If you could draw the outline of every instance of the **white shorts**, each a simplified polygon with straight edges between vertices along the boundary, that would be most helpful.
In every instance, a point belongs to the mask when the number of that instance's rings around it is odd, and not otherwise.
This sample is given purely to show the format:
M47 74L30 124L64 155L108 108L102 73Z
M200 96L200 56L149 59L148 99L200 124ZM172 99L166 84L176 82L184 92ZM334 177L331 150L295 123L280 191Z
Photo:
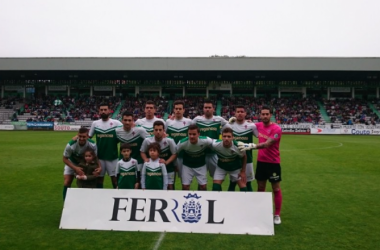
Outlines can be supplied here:
M194 176L195 176L199 185L203 185L207 184L207 170L206 166L204 166L197 168L191 168L184 165L182 165L182 184L185 185L190 185Z
M251 181L255 180L254 170L253 167L253 163L247 163L246 166L246 176L247 182L251 182Z
M233 182L237 182L239 180L239 176L238 176L241 170L242 169L238 169L233 171L227 171L217 166L215 172L214 176L214 180L224 180L226 175L229 174L230 176L230 180Z
M174 184L175 174L174 170L173 172L167 173L168 179L168 184Z
M65 165L64 169L64 173L62 174L67 175L75 175L75 171L71 168L69 166Z
M137 164L137 171L140 172L141 172L142 166L143 168L143 163L139 164Z
M211 177L213 178L216 167L217 166L218 158L216 154L206 154L206 160L205 158L207 168Z
M175 161L175 166L177 167L178 171L178 177L181 178L182 178L181 175L182 177L182 172L183 158L181 158L177 157Z
M109 161L103 160L99 160L102 170L100 175L98 176L102 177L105 176L106 171L107 172L109 176L116 176L116 172L115 172L118 160L119 159L114 159L116 160Z

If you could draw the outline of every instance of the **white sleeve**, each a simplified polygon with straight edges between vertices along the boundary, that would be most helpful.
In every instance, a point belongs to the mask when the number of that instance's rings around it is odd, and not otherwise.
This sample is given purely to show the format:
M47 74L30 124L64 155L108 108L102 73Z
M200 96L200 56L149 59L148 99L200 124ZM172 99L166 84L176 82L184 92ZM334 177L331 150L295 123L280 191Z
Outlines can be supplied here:
M95 130L94 132L95 128L95 127L94 123L96 122L92 122L91 127L88 134L89 134L89 137L93 137Z
M168 176L165 164L160 164L161 166L163 177L163 190L167 190L168 182Z
M140 151L141 152L142 152L146 153L148 145L148 140L146 139L145 138L141 146Z
M258 138L259 133L255 124L253 124L252 128L254 136L257 138Z
M141 171L141 182L140 180L141 184L141 188L144 189L146 188L145 184L146 170L146 163L144 163Z
M64 150L63 155L64 157L68 158L70 157L72 153L72 149L69 144L67 144Z

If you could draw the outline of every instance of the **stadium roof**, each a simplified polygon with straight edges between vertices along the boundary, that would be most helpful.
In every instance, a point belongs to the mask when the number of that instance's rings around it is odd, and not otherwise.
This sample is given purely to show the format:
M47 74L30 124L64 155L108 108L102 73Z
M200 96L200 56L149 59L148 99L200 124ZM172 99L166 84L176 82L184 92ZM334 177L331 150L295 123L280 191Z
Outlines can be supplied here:
M0 58L0 71L29 70L94 70L105 71L109 70L144 71L236 71L380 71L380 58L262 58L240 57L221 57L193 58L188 58Z
M379 81L380 75L380 58L267 58L237 57L214 57L202 58L191 57L187 58L0 58L0 79L74 79L111 79L146 80L224 80L228 81L249 80L337 80L350 81L354 80L367 81Z

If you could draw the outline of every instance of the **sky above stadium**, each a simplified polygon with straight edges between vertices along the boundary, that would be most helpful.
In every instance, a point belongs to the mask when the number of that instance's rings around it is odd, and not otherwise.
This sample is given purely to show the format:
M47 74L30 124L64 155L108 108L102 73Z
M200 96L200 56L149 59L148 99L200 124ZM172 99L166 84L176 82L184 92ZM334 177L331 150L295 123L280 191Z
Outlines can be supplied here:
M63 1L41 0L0 0L0 57L208 57L214 55L261 57L380 57L380 0L220 0L109 0L67 0Z

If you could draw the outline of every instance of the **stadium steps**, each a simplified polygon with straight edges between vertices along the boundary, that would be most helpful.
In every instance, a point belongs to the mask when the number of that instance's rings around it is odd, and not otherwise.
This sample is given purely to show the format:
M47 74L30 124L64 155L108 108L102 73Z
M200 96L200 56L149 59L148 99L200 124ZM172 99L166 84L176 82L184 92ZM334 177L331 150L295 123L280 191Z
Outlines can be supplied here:
M370 102L368 102L368 105L377 116L380 117L380 113L379 110L377 110L375 106Z
M320 102L318 100L318 104L320 111L320 112L324 121L328 123L332 122L331 121L331 120L327 113L325 107L324 109L324 105Z
M125 102L125 100L122 100L115 110L112 116L112 119L117 119L118 114L119 114L121 109L123 106Z
M217 101L216 114L217 116L221 116L222 110L222 105L221 101Z
M163 119L166 121L168 118L170 116L168 115L172 113L173 101L174 100L170 100L169 99L168 104L167 112L164 113Z

